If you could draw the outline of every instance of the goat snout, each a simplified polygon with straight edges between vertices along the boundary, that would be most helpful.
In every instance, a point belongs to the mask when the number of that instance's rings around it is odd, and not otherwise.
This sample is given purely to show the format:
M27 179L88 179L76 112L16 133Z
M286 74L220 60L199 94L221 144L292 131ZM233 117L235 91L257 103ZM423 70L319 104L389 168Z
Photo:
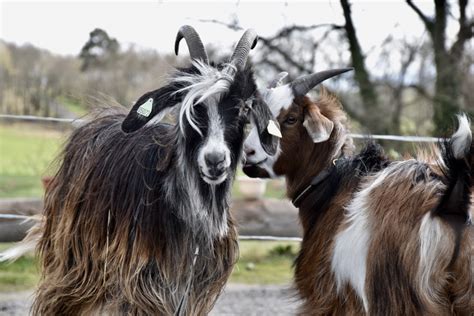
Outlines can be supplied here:
M247 146L244 146L244 152L246 157L250 157L254 155L255 155L255 151L254 149Z
M218 177L224 173L226 165L226 157L225 153L217 152L213 152L205 155L204 158L206 164L208 169L209 175L214 177Z

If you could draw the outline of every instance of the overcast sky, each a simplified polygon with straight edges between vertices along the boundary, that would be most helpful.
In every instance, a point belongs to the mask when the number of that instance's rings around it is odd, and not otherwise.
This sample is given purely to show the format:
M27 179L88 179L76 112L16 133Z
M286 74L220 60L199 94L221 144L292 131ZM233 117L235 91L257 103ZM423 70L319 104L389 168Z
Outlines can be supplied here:
M122 44L134 44L139 47L156 49L162 52L171 52L176 32L182 24L191 24L198 30L205 44L210 43L229 46L239 38L237 34L223 26L199 22L200 19L216 19L228 22L236 14L242 26L255 29L259 34L266 36L273 34L282 27L294 24L344 23L339 1L324 0L314 1L217 1L213 2L191 1L70 1L1 1L0 11L0 38L17 44L30 43L58 54L78 54L83 44L87 41L89 32L97 27L104 29ZM397 37L422 38L425 28L411 9L401 0L358 1L352 0L353 15L359 36L365 50L378 45L391 33ZM433 10L432 0L426 1L415 1L421 9L431 14ZM453 26L449 32L453 35L457 28Z

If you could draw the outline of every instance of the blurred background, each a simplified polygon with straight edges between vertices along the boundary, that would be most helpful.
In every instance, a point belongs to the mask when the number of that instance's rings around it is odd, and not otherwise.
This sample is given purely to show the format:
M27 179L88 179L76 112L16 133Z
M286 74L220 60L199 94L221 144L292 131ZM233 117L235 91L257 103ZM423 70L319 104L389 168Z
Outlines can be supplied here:
M264 86L283 70L289 72L288 80L313 72L333 68L353 66L355 71L328 81L327 87L338 95L351 119L352 132L366 134L433 136L447 135L454 125L454 116L460 111L474 114L474 4L469 0L383 1L330 0L310 1L227 1L211 2L189 1L2 1L0 5L0 130L0 213L32 214L40 210L44 188L56 167L54 160L73 125L67 120L78 119L101 102L115 102L128 107L142 94L163 84L173 67L190 63L183 43L178 58L173 53L174 38L181 24L191 24L198 30L212 60L225 60L244 29L254 28L261 37L251 55L259 85ZM242 235L300 236L297 212L285 198L285 184L281 178L267 182L248 180L241 173L235 184L233 211L240 225ZM278 306L284 291L280 285L289 284L292 275L291 264L298 250L297 241L242 241L240 261L231 279L232 284L261 284ZM0 263L0 292L4 292L4 302L27 303L5 293L32 290L38 277L34 257L30 256L10 265ZM0 250L10 246L10 242L20 238L27 227L14 220L0 220ZM414 151L419 143L383 141L386 151L395 158ZM235 287L229 290L254 296L260 289ZM42 120L25 116L60 118L64 121ZM15 307L7 311L15 313Z

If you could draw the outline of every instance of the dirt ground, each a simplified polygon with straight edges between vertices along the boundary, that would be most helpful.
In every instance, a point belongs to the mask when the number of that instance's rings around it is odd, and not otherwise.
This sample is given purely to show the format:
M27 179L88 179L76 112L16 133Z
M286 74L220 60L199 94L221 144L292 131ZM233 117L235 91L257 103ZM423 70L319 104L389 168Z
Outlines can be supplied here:
M279 316L294 315L298 305L293 295L288 286L265 286L247 285L229 284L220 298L210 316L226 315L265 316ZM27 315L31 301L32 292L20 292L16 293L4 293L0 294L0 316L22 316Z

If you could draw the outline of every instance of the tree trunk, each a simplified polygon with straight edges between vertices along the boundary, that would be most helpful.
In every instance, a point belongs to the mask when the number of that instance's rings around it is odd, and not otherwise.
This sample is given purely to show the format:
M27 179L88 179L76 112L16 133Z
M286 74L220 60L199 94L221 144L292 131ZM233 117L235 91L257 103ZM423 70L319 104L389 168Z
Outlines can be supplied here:
M372 133L387 133L386 125L383 122L379 109L378 98L375 86L370 79L370 77L365 64L365 57L362 52L353 23L351 15L350 3L346 0L341 0L341 4L346 22L344 27L346 36L349 44L351 54L352 64L355 70L355 78L360 90L360 96L365 109L366 121L367 125Z
M446 37L445 33L447 20L448 9L446 1L442 0L435 0L435 21L431 34L433 44L435 59L435 65L437 74L435 86L434 109L434 121L437 134L444 134L452 125L453 119L459 108L459 96L460 88L458 77L458 72L457 61L453 60L449 54L446 47Z
M407 3L421 19L430 35L432 42L434 54L436 73L434 104L433 103L434 114L435 134L444 136L448 130L452 129L454 117L460 109L461 81L460 62L461 62L464 50L465 42L473 36L473 22L467 20L466 13L466 9L468 5L468 0L459 0L459 29L456 41L449 50L446 46L446 31L449 9L447 1L443 0L435 0L435 18L428 18L411 0L407 0Z
M441 54L444 56L438 56L435 61L437 74L435 86L434 106L434 121L436 132L437 134L442 136L453 127L453 119L460 109L459 96L460 98L460 83L458 66L458 62L453 60L446 54Z

